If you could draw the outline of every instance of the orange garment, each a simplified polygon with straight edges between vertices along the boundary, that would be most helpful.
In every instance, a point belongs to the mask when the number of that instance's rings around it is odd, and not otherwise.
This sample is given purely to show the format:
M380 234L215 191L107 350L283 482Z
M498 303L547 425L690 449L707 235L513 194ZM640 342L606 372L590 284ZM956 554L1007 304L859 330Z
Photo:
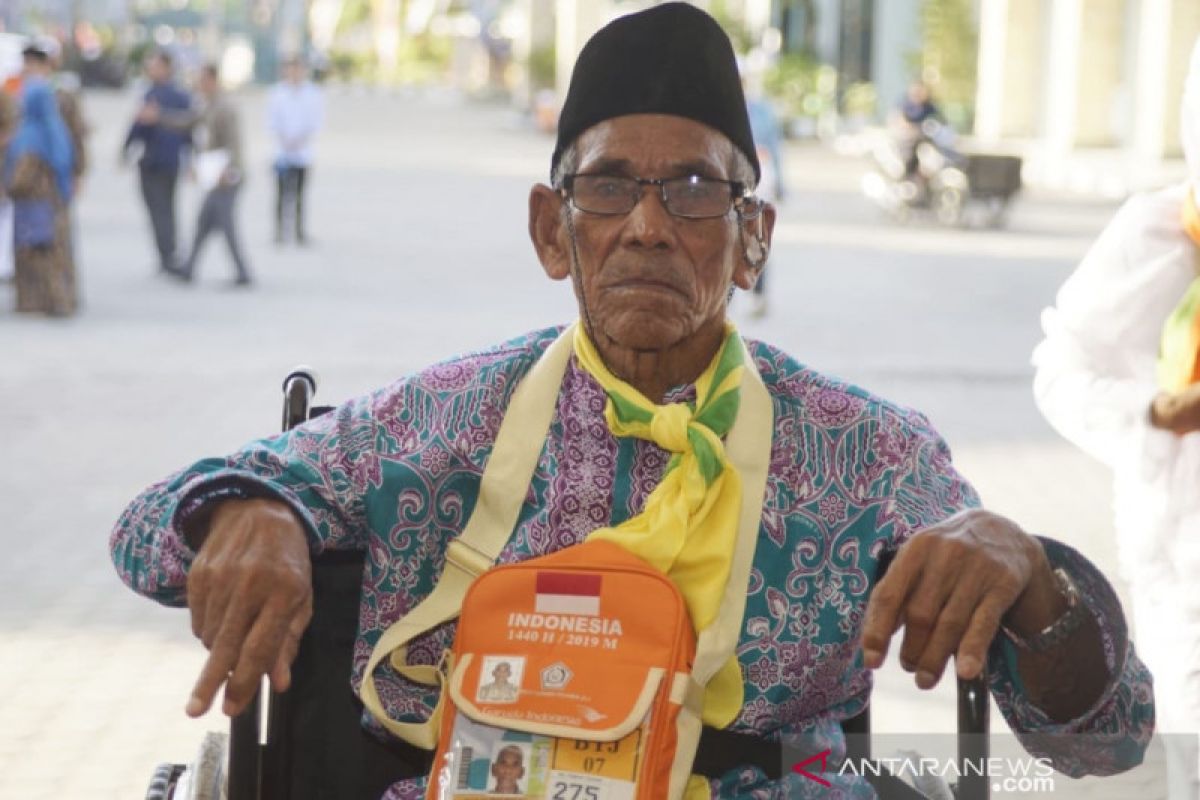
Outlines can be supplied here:
M1197 206L1196 191L1200 189L1200 185L1193 185L1186 195L1181 215L1182 224L1185 232L1196 245L1200 247L1200 210Z

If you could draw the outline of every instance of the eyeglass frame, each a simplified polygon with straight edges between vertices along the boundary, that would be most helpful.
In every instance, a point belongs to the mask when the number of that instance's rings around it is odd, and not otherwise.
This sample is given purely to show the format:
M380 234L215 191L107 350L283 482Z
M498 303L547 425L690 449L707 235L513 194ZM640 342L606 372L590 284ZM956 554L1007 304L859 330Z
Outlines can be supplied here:
M564 175L558 191L577 211L602 216L620 216L631 213L642 200L645 186L657 186L659 199L666 211L673 217L692 220L717 219L725 216L733 209L743 221L757 219L766 203L756 197L752 191L748 191L745 182L710 177L698 174L691 174L677 177L652 179L604 172L577 172ZM726 184L730 191L729 206L719 214L696 216L674 213L668 204L666 183L698 179L706 181ZM634 181L638 190L633 203L627 210L619 212L605 212L582 208L576 203L572 184L577 177L606 177ZM750 205L750 213L746 213L744 206Z

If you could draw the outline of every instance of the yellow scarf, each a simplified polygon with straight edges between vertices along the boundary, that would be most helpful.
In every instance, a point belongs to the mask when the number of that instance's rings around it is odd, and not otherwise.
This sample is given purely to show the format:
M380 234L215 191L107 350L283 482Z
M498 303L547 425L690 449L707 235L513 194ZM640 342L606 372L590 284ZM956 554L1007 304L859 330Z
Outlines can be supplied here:
M1200 277L1196 277L1189 285L1182 299L1164 324L1160 341L1157 371L1160 385L1163 390L1174 393L1181 391L1200 379ZM1200 248L1200 212L1196 200L1196 186L1191 186L1187 192L1181 214L1181 222L1184 231L1195 244Z
M673 453L661 482L650 494L641 513L616 526L597 529L588 536L615 542L668 575L682 593L697 633L714 621L727 583L736 540L741 503L741 477L727 460L722 439L737 417L743 368L741 346L733 326L727 323L725 339L716 357L696 381L696 402L658 405L608 370L581 325L576 328L573 345L578 363L601 385L608 397L604 416L613 435L644 438ZM743 701L742 676L734 655L706 686L703 720L711 726L724 728L737 716Z

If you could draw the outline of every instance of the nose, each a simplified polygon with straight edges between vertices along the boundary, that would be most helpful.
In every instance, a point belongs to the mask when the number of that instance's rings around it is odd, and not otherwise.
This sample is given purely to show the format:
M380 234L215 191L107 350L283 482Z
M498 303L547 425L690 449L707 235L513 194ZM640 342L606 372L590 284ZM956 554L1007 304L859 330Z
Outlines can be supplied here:
M626 246L648 249L672 249L676 243L676 221L666 208L663 199L662 186L650 184L641 186L642 192L639 202L628 214L623 233L623 242Z

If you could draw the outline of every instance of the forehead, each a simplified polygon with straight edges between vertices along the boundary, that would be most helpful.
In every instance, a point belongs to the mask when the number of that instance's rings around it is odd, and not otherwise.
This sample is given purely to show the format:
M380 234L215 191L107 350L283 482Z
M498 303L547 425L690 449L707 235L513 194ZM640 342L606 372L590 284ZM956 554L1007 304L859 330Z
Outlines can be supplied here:
M733 145L725 135L702 123L679 116L659 114L638 114L616 117L599 123L580 134L576 145L579 158L579 170L584 171L600 162L625 162L638 173L645 175L683 168L708 167L714 177L726 177Z

